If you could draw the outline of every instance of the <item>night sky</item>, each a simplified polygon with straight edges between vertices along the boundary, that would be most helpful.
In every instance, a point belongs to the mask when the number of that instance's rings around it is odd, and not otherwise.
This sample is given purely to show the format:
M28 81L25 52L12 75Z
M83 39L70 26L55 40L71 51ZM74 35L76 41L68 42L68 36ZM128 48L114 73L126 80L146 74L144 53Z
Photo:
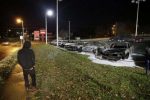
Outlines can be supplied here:
M137 4L133 3L131 3L131 0L64 0L61 2L59 2L59 29L67 29L68 27L68 20L72 21L71 22L71 31L80 33L81 31L88 30L92 29L93 31L96 26L107 26L112 25L117 22L129 22L135 24L136 18L136 16ZM15 19L17 17L22 17L24 21L25 27L29 29L31 31L35 30L33 29L43 28L45 24L45 20L44 17L46 9L53 9L55 14L56 10L56 0L0 0L0 14L1 12L0 21L0 31L5 29L18 27L20 26L16 24ZM150 0L145 1L147 2L142 2L140 3L139 24L141 26L146 26L150 25ZM56 26L56 14L53 18L48 18L48 27L49 31L53 31L55 34Z

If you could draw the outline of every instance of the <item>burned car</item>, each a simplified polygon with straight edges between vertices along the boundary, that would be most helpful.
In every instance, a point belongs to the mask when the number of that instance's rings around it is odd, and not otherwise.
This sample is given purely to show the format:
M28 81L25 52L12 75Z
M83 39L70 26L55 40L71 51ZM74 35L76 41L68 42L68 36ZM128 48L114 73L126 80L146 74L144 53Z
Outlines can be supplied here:
M83 53L84 52L94 53L95 54L97 50L97 48L102 47L103 47L103 44L99 41L94 41L87 43L82 49Z
M64 47L66 49L72 51L76 51L77 47L76 49L76 43L72 42L69 42L65 44Z
M110 60L112 60L116 61L122 59L127 59L128 58L130 53L131 53L131 46L129 42L114 42L116 43L112 43L110 46L110 48L106 49L102 52L102 58Z

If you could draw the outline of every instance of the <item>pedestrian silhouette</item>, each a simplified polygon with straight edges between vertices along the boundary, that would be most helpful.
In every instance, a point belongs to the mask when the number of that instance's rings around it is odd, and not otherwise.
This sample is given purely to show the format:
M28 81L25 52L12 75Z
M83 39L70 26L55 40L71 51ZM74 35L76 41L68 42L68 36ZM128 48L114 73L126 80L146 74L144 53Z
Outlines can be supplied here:
M19 63L23 70L24 79L25 83L25 87L27 91L30 89L36 89L36 82L35 67L35 55L32 49L31 48L31 42L29 41L25 41L22 49L19 50L17 56L18 63ZM32 82L30 85L29 76L31 77L32 81Z

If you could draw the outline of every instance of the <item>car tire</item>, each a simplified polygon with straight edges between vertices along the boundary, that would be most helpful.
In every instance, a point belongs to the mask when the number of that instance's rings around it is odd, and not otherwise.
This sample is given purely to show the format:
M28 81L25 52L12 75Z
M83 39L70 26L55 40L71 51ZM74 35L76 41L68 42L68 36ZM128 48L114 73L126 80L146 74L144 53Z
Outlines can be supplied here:
M128 59L129 57L129 53L127 53L125 58Z
M80 47L79 49L78 47L78 52L82 52L82 47Z
M121 58L124 59L125 59L125 54L122 54Z

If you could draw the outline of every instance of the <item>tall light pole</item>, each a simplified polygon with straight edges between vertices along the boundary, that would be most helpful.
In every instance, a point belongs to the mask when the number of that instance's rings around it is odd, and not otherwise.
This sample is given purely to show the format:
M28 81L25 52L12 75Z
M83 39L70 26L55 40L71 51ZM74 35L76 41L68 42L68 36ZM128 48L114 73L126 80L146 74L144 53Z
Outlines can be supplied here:
M22 45L24 42L24 23L22 19L21 18L17 18L16 21L17 23L21 23L22 25L22 35L21 40L22 38L21 43Z
M58 5L59 1L63 1L61 0L56 0L56 33L57 45L58 47L58 43L59 39L57 38L59 38L58 31Z
M133 0L130 2L138 4L137 5L137 11L136 24L135 36L139 35L138 34L137 30L138 32L138 22L139 10L140 1L146 2L145 1L147 0Z
M51 10L47 10L46 14L45 15L45 29L46 33L45 35L46 45L47 43L47 16L53 16L53 11Z

